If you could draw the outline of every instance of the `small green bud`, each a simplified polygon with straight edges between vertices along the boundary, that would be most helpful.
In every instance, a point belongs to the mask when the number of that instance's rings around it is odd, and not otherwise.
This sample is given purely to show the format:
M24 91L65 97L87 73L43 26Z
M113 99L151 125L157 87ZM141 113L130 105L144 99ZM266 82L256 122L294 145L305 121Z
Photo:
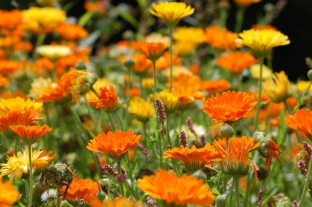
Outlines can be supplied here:
M127 57L124 61L124 65L129 69L133 67L135 64L135 62L132 57Z
M311 82L312 78L312 69L310 69L307 74L307 75Z
M225 124L220 130L220 134L222 137L227 139L233 136L235 131L234 131L233 127L228 124Z
M257 131L255 132L254 133L252 137L255 139L256 142L262 142L266 140L265 135L265 133L263 132Z
M85 64L82 60L78 60L76 64L75 65L75 69L79 70L83 70L87 69L86 65Z
M197 178L200 179L207 180L207 177L205 173L200 169L201 170L198 170L192 174L192 176Z
M217 207L226 207L227 201L227 199L228 195L226 194L221 194L223 195L218 195L215 200L215 202L217 205Z

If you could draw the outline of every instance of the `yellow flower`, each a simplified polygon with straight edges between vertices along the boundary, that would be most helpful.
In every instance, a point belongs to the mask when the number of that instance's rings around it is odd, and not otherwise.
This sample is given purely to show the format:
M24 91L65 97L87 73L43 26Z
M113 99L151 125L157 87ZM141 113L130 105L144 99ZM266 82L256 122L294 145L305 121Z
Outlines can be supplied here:
M66 46L58 45L41 45L43 46L39 46L36 50L37 53L44 57L46 57L50 59L51 61L55 61L64 56L71 54L72 52L70 48Z
M142 97L134 97L134 98L130 100L129 107L129 111L130 113L135 115L138 120L142 122L147 122L151 116L152 116L155 114L155 110L153 105L150 101L150 98L148 98L146 102Z
M172 75L173 79L178 77L179 75L183 74L192 75L192 73L189 69L184 66L173 66L173 68ZM161 73L168 78L170 77L170 69L169 67L165 69L161 71Z
M153 3L152 6L154 10L150 9L149 10L151 14L160 18L164 19L165 24L170 27L175 26L179 21L181 19L194 13L194 8L191 8L191 6L187 6L185 3L181 2L160 2L157 4Z
M145 89L152 89L154 86L154 79L152 78L144 78L146 79L142 79L142 87Z
M33 7L29 9L22 11L22 17L24 22L26 23L22 25L27 28L24 29L34 30L42 28L49 29L53 29L61 22L65 22L66 20L66 12L62 10L50 7L38 8L40 7Z
M253 78L258 79L260 78L260 65L258 64L256 64L250 67L250 73ZM262 79L268 79L272 77L272 71L267 66L263 65L262 70Z
M8 112L13 111L20 111L29 110L33 110L39 113L43 110L42 106L44 105L42 103L38 103L29 99L25 100L23 98L17 97L15 98L2 99L0 102L0 115L6 115Z
M310 81L298 81L297 86L298 91L300 92L304 92L310 83ZM308 92L312 92L312 87L310 87L308 91Z
M174 112L177 107L178 99L179 98L166 90L165 90L153 95L150 96L155 100L155 99L159 98L163 104L165 108L166 113L170 113Z
M3 207L9 207L13 206L13 205L19 198L20 194L15 188L11 181L4 183L3 184L3 179L4 178L0 177L0 206Z
M173 38L175 41L188 43L197 45L203 43L205 39L204 31L202 28L198 27L180 27L176 28L173 34Z
M290 97L292 93L290 81L289 81L287 76L284 71L282 71L278 73L274 73L274 74L272 79L268 79L262 82L263 92L267 95L268 95L271 100L277 103L279 103L285 100L289 97Z
M243 32L239 34L240 39L236 39L236 42L243 45L250 47L253 51L256 56L260 57L264 57L271 53L271 50L275 47L280 46L287 45L291 42L290 41L287 36L282 33L278 31L272 30L259 30L252 29L244 31Z
M7 163L6 164L4 163L0 164L1 167L2 165L1 171L0 169L1 176L9 175L11 181L14 177L20 179L23 173L28 173L29 167L29 158L28 149L27 149L22 152L18 152L17 155L18 156L14 155L12 157L8 157L7 159ZM37 165L38 166L42 166L46 165L50 161L49 156L46 156L40 157L42 151L38 150L33 150L31 155L32 165L35 169Z

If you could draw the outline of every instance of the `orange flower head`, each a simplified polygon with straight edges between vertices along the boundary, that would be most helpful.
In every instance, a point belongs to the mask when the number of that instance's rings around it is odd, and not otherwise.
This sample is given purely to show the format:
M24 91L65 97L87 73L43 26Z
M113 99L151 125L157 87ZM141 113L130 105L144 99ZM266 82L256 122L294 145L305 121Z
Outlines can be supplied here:
M254 107L255 107L257 103L253 97L246 94L246 93L239 91L240 92L232 91L222 92L222 97L218 92L215 97L212 94L210 99L209 97L206 102L202 105L202 108L206 114L212 118L216 121L231 122L235 121L241 118L246 116L249 111Z
M98 192L100 188L100 186L99 182L95 182L90 179L85 179L87 180L82 179L78 179L76 176L71 183L69 187L66 192L66 199L71 201L82 200L83 202L84 203L90 205L92 200L95 199ZM65 194L66 187L65 185L62 189L61 193L64 194Z
M227 90L231 88L231 84L226 80L222 79L218 80L214 80L202 81L200 84L200 88L201 90L205 90L208 93L214 94Z
M8 83L8 79L0 75L0 87L1 87Z
M20 194L15 188L12 182L13 181L9 181L4 183L3 181L3 177L0 176L0 206L5 207L10 207L14 206L14 203L19 199L20 195Z
M197 89L199 89L199 85L201 81L201 78L199 76L195 75L193 75L181 73L175 78L174 79L172 83L172 87L175 88L180 88L193 87ZM165 84L169 87L169 83Z
M217 65L218 65L230 71L234 74L241 74L241 73L244 69L249 68L253 65L257 63L257 59L249 53L247 52L241 52L237 51L235 52L230 52L227 54L220 57L216 60Z
M308 110L310 109L303 110L305 109L297 109L294 115L287 115L286 118L286 122L287 126L291 129L300 131L305 133L309 139L312 139L312 111Z
M146 43L141 45L140 49L142 53L146 56L146 58L154 62L162 56L164 52L164 44L160 42L153 42L149 43Z
M185 147L179 148L175 148L165 151L163 155L167 155L162 158L175 158L181 160L184 164L186 169L189 173L193 173L198 170L204 168L205 165L211 165L211 164L216 162L216 160L221 157L220 156L214 148L214 147L209 144L211 143L207 143L204 148L198 148L194 145L193 144L192 148Z
M234 0L237 4L243 6L247 6L251 4L260 2L262 0Z
M214 140L213 144L215 148L218 152L222 158L221 167L223 172L228 175L242 177L246 175L250 172L251 166L253 166L255 170L255 177L257 180L257 171L258 167L248 158L249 152L259 147L260 143L255 143L253 138L249 139L245 136L241 137L233 137L228 140L228 148L226 145L226 138L222 139Z
M87 37L88 33L85 29L75 24L70 24L61 22L61 24L60 22L56 28L56 32L60 34L61 37L63 37L68 40L74 40L85 39L83 38Z
M237 48L240 46L234 42L238 38L238 34L229 31L225 28L221 28L218 26L210 26L205 29L205 42L209 44L214 48L220 51L229 50L231 49L229 48Z
M8 11L4 10L0 10L0 17L1 15L0 24L0 28L4 28L13 29L20 25L22 22L22 15L20 10L15 9L15 10Z
M44 57L37 59L35 63L35 64L38 68L47 70L48 71L53 71L54 67L54 63L52 61L45 57Z
M214 201L215 197L211 191L209 191L209 186L203 183L204 181L188 175L184 174L179 178L178 175L172 172L159 169L154 175L150 176L144 176L143 179L138 179L138 186L143 192L148 193L151 197L162 200L168 204L166 205L179 206L185 206L188 204L204 206L210 206Z
M192 103L197 100L204 100L205 96L202 92L198 91L198 89L194 87L188 87L184 88L180 87L182 88L173 88L172 94L177 97L178 97L178 108L181 110L187 109L190 105Z
M15 132L22 140L25 144L30 145L34 144L40 138L46 134L52 131L52 128L48 127L47 125L41 126L35 126L17 125L13 125L15 126L10 126L11 130Z
M140 138L141 140L141 135L135 135L133 129L132 131L124 132L119 130L115 130L115 133L109 132L107 134L103 132L98 135L98 136L91 140L87 147L90 150L94 152L99 152L107 154L109 157L116 161L120 160L125 156L129 149L136 147L139 143Z
M119 59L119 62L123 64L125 60L129 57L131 57L134 61L135 63L132 69L135 74L139 76L146 76L147 73L152 66L152 62L146 58L146 56L142 54L135 54L131 56L128 55L124 56Z
M9 60L0 60L0 75L6 76L4 75L9 75L17 71L21 68L19 63L15 61Z
M117 197L113 200L111 200L109 199L104 201L104 203L102 202L97 198L93 199L90 204L91 207L140 207L142 203L143 202L128 199L124 197Z
M118 99L118 94L115 93L115 90L113 86L111 85L107 87L101 87L100 89L100 93L99 91L98 96L100 100L96 101L91 101L90 100L89 105L93 105L97 107L95 108L103 108L105 112L110 113L115 112L119 110L120 106Z
M156 62L156 69L160 71L164 70L170 66L170 54L167 50ZM173 66L179 66L183 64L181 64L183 60L183 59L178 56L177 54L173 54L172 58L172 62Z

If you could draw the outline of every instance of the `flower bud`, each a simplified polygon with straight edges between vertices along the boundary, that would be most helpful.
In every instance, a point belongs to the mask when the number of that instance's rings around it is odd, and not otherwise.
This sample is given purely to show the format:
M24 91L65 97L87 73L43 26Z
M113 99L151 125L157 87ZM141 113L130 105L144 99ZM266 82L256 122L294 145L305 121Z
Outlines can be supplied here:
M265 138L265 133L263 132L258 131L254 132L254 133L252 137L255 139L255 142L262 142L266 140L268 138Z
M135 62L132 57L128 57L124 60L124 64L123 62L124 66L125 66L129 69L133 67L135 64Z
M78 60L76 64L75 65L75 69L79 70L83 70L87 69L86 65L85 64L82 60Z
M217 205L217 207L226 207L227 201L227 199L228 195L226 194L221 194L223 195L218 195L215 200L215 202Z
M310 69L307 74L308 77L311 81L312 79L312 69Z
M198 170L192 174L192 176L197 178L200 179L207 180L207 177L205 173L200 169Z
M220 134L222 137L227 139L233 136L235 131L234 131L233 127L228 124L225 124L220 130Z

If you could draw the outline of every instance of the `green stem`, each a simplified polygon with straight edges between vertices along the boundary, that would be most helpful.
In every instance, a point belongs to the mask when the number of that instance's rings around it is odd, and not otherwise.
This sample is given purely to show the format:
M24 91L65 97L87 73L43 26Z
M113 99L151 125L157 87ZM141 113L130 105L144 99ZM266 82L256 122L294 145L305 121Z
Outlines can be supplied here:
M126 160L126 161L128 165L129 170L128 173L130 177L131 183L131 188L133 191L133 196L136 197L136 192L134 183L133 172L132 165L130 161L129 155L127 153Z
M170 136L170 126L169 128L170 124L170 114L167 114L166 127L167 141L168 141L167 145L171 145Z
M37 47L39 47L44 41L46 37L46 34L43 32L42 32L38 34L37 41L36 40L35 47L33 49L33 59L36 59L38 55L36 51Z
M183 118L184 120L183 114L184 116L184 110L181 110L180 119L181 117L180 124L180 134L182 130L182 126L184 121Z
M228 15L228 12L226 8L221 8L220 11L220 27L222 28L226 27L226 23Z
M96 130L97 125L96 127L96 125L95 120L92 114L92 112L87 100L86 96L84 96L86 105L88 110L88 112L92 121L93 124Z
M129 118L130 118L129 114L129 110L130 94L130 84L131 70L132 69L128 68L128 74L127 89L127 103L126 118L126 128L127 128L130 121Z
M146 122L143 122L143 130L144 142L144 146L147 147L147 142L146 129Z
M264 58L262 57L257 58L259 59L260 69L259 87L258 100L257 106L256 117L254 125L254 129L256 132L258 124L259 114L261 107L261 98L262 82L262 74L263 64Z
M246 192L244 200L244 207L248 207L249 203L249 197L250 189L251 175L247 175L246 179L247 183L246 188Z
M173 28L174 28L173 26L169 26L169 30L170 44L170 85L169 92L172 92L172 72L173 68L172 65L173 65L172 60L172 54L173 56L172 48L173 40L172 36Z
M117 162L118 166L118 173L120 176L121 172L121 161L119 161ZM121 191L121 195L124 196L125 194L124 193L123 182L121 182L120 185Z
M57 207L60 207L61 201L60 196L61 198L61 192L60 194L61 188L58 184L57 189Z
M239 207L240 206L239 201L240 194L239 189L239 179L240 178L237 177L233 178L234 185L236 197L236 206Z
M124 128L124 126L122 120L120 116L120 114L118 110L116 113L121 126L122 131L126 130Z
M310 157L309 167L308 169L307 180L305 182L304 188L302 194L301 193L301 198L299 203L299 207L302 207L303 205L304 200L306 196L306 193L310 184L310 179L312 172L312 157Z
M46 104L44 104L44 111L46 119L47 125L50 127L54 127L51 125L51 121L48 110L49 110L48 107L48 105ZM53 148L53 142L52 140L54 139L48 138L46 140L45 138L45 143L48 145L44 147L48 148L46 149L48 150L52 150Z
M110 113L107 113L113 129L115 132L116 128L114 122Z
M243 21L245 10L245 6L239 6L236 14L236 19L235 32L237 33L241 32Z
M267 60L268 66L273 72L272 59L272 52L268 57Z
M228 175L224 174L224 178L223 182L224 180L223 192L225 193L227 189L227 176Z
M14 152L16 156L17 154L17 153L21 148L21 144L20 139L21 138L17 137L15 139L15 151Z
M32 198L33 182L32 166L32 159L31 157L32 153L31 148L31 144L28 145L29 162L29 173L28 171L29 175L29 196L28 207L32 207Z

